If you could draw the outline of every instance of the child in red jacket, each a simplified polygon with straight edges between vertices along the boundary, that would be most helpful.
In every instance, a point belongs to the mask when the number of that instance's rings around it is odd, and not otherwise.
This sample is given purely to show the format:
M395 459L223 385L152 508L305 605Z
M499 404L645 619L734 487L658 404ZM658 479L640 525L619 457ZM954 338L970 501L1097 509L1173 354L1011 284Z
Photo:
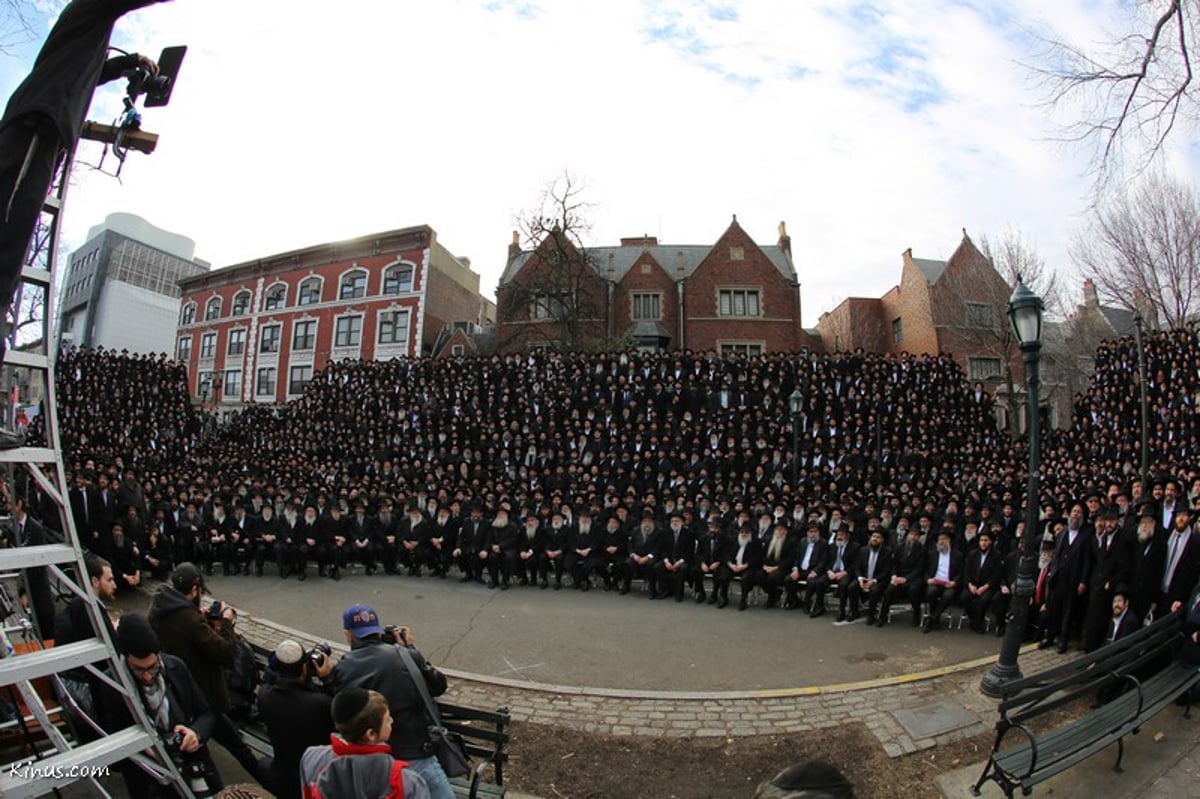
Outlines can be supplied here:
M393 759L388 741L391 734L392 719L386 700L379 692L349 686L336 694L332 704L332 716L337 733L330 736L331 745L307 748L301 760L301 776L305 799L429 799L429 793L423 778L407 767L407 761Z

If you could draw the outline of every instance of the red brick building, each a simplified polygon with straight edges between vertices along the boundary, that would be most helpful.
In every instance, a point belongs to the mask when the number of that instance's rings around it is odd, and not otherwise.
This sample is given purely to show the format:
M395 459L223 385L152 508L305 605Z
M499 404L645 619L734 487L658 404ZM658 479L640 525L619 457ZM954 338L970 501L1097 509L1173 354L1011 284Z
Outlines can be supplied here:
M881 353L953 354L970 380L989 382L993 389L1003 374L1005 360L1010 363L1019 382L1021 378L1020 357L1008 331L1006 307L1013 290L985 256L975 246L964 229L962 241L947 261L914 258L911 248L902 254L901 282L880 298L851 297L820 317L816 328L827 352L862 350Z
M313 375L331 361L352 359L383 360L405 356L436 355L434 345L448 340L455 325L471 331L491 322L492 305L479 295L479 278L466 260L455 257L437 241L434 229L422 225L286 252L230 266L180 281L182 291L181 314L176 340L176 357L187 365L192 396L230 406L251 402L275 403L298 396Z
M566 349L589 349L628 344L647 349L758 353L797 350L812 344L801 327L799 286L785 226L781 223L779 240L776 245L760 246L734 220L713 245L665 245L650 236L621 239L620 245L582 249L552 233L532 251L522 251L515 235L497 291L497 349L503 352L545 346Z

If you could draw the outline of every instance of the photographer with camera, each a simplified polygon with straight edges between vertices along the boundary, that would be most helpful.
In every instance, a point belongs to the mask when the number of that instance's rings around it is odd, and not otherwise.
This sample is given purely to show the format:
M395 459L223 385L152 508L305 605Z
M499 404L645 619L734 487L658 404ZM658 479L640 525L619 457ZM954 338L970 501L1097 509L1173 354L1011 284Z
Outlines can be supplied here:
M264 785L278 797L297 797L301 795L300 764L304 752L308 747L326 745L334 728L331 716L332 696L324 686L318 687L312 679L314 675L324 680L330 676L333 666L329 644L319 644L307 653L295 640L287 639L276 647L268 664L268 675L259 691L257 703L262 719L266 726L274 755L263 764Z
M228 717L231 701L223 671L234 663L236 644L233 622L236 613L234 609L222 602L214 601L202 613L201 602L204 585L203 575L195 565L184 562L172 574L170 584L161 585L151 601L148 616L164 651L179 658L187 665L216 717L213 738L231 753L253 778L258 779L258 761Z
M409 767L424 778L432 799L454 799L453 789L435 754L428 728L432 722L428 717L420 688L415 683L398 647L404 646L421 675L430 696L439 696L447 690L447 680L440 671L428 663L415 648L413 636L407 627L383 627L375 610L367 605L354 605L343 611L343 626L351 651L340 660L333 670L333 685L339 692L349 686L378 691L386 697L393 720L393 729L388 739L393 757L408 762Z
M216 718L186 664L178 658L162 652L158 638L146 617L132 611L122 616L116 631L116 643L123 655L123 662L130 672L147 715L164 741L174 763L195 794L210 796L221 790L223 783L206 744L213 731ZM175 795L173 787L160 785L130 760L120 765L130 796L136 799ZM106 685L103 726L111 732L130 726L133 722L125 702Z
M106 59L114 26L122 15L162 0L74 0L63 9L37 57L31 72L10 98L0 124L0 319L5 319L38 220L60 159L74 148L96 86L139 68L155 76L159 67L147 56L132 54ZM0 449L21 446L24 436L4 430L0 434ZM0 339L0 358L4 346Z

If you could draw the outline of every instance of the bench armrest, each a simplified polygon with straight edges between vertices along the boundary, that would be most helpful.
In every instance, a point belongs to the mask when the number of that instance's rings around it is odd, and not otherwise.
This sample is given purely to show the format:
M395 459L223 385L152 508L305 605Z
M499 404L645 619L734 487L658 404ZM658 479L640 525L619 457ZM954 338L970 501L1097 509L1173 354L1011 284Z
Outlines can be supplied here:
M1022 775L1008 775L1019 781L1023 781L1029 778L1036 769L1038 757L1038 743L1036 738L1028 727L1022 723L1004 722L1005 726L999 732L993 748L993 757L999 749L1005 735L1012 729L1018 729L1028 740L1030 747L1030 761L1028 770ZM1002 770L997 765L997 771Z

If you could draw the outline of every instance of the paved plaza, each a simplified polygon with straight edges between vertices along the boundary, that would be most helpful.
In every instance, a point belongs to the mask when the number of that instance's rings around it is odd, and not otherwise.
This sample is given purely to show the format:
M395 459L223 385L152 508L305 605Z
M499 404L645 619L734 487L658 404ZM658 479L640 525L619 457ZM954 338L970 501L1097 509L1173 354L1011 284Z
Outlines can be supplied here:
M209 593L241 608L239 630L252 641L270 647L288 636L309 644L323 639L344 650L339 611L356 601L374 604L386 623L404 623L413 629L419 647L451 677L448 700L479 707L509 707L514 720L571 728L591 733L676 738L749 736L833 728L849 720L861 720L891 758L915 754L937 765L936 788L947 798L967 797L983 762L958 764L948 772L938 762L939 746L993 731L996 702L978 692L979 676L994 662L1000 639L959 629L926 634L908 627L906 612L883 630L758 607L742 611L613 594L514 588L504 592L452 580L355 575L339 581L215 576L209 579ZM1094 757L1034 791L1064 799L1200 796L1200 720L1184 719L1181 708L1169 707L1127 743L1123 774L1114 774L1115 747ZM1019 661L1026 674L1051 666L1063 656L1026 647ZM1003 795L989 782L982 796Z

